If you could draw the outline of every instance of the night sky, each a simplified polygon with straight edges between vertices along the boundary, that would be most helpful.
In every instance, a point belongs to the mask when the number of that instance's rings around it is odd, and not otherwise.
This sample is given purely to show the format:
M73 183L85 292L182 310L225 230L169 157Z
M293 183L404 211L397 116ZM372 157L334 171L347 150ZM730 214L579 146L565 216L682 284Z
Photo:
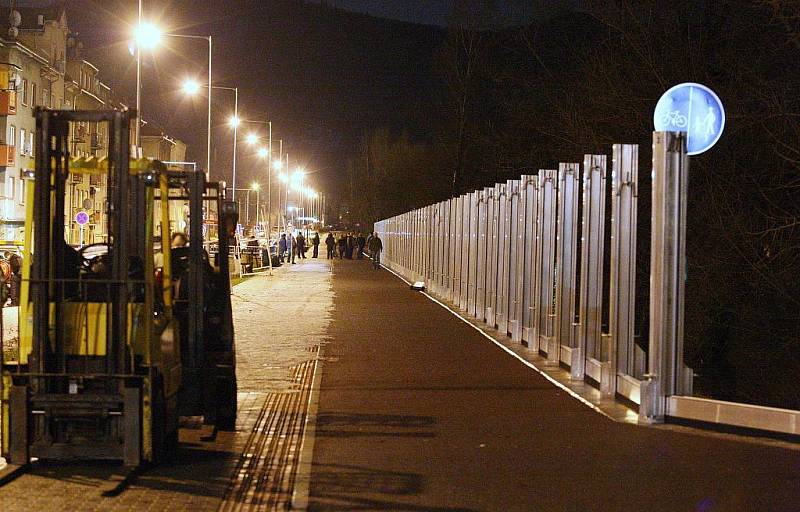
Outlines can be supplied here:
M469 5L469 10L474 11L479 10L474 6L491 5L499 13L497 18L482 20L486 24L507 26L527 23L551 12L555 8L577 3L577 0L499 0L495 1L419 0L314 0L318 3L322 3L348 10L365 13L375 16L422 24L445 26L450 22L454 9L459 5Z

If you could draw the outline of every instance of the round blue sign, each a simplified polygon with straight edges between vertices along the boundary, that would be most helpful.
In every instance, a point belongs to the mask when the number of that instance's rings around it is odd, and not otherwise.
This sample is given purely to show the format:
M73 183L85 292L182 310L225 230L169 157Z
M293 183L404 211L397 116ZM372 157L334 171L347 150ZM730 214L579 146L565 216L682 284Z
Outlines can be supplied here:
M78 225L82 226L88 223L90 219L89 214L84 211L80 211L82 212L78 212L75 216L75 221Z
M656 131L678 131L687 132L687 155L694 155L702 153L712 147L719 139L723 131L725 123L725 115L722 103L717 95L708 87L695 83L684 83L675 86L666 91L659 100L654 110L654 125Z

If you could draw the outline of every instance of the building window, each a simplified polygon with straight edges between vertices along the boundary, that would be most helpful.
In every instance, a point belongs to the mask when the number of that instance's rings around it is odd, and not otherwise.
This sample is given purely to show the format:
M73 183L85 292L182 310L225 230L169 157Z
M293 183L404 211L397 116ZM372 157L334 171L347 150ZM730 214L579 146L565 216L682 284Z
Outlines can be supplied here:
M32 107L38 106L37 101L37 87L35 83L31 83L31 94L30 103Z
M20 138L19 151L20 155L25 155L26 153L25 149L26 137L26 130L24 129L20 129Z
M25 200L25 191L26 185L25 180L21 178L20 181L20 188L19 186L20 191L19 202L20 204L24 204Z
M43 89L42 94L42 106L47 107L49 108L50 104L49 105L50 94L48 90L47 89Z
M34 132L29 132L28 137L28 152L32 158L34 155Z
M10 125L9 128L8 145L14 146L16 139L16 129L14 125Z
M28 82L27 78L22 80L21 102L23 105L27 106L28 104Z
M11 177L9 179L9 184L8 195L7 197L13 200L15 197L15 178Z

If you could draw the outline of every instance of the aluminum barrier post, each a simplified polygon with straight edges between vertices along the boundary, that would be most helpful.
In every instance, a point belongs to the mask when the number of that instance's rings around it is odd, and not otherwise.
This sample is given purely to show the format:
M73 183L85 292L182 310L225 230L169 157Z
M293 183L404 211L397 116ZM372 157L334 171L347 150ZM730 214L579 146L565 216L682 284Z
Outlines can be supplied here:
M539 195L537 219L537 228L538 238L536 266L538 270L538 274L535 285L537 307L534 326L534 340L529 348L538 351L546 351L553 335L553 296L554 292L556 227L557 171L553 170L539 170Z
M463 235L462 230L463 225L462 220L462 196L453 199L452 213L453 225L453 234L451 246L452 263L452 286L451 284L452 297L451 301L455 307L459 307L460 301L461 275Z
M479 208L479 228L478 249L477 272L478 281L476 287L475 312L475 317L481 320L485 320L485 312L488 277L488 269L487 260L489 252L488 249L490 241L489 222L489 213L493 199L493 189L487 187L480 193Z
M510 274L509 270L510 254L510 238L511 214L510 210L511 180L504 184L500 184L501 192L498 202L498 210L499 214L498 221L498 273L496 291L496 308L495 312L497 329L501 334L506 335L508 331L508 307Z
M522 337L523 345L530 346L533 339L533 330L535 311L537 300L535 292L535 284L539 269L535 266L538 243L537 238L537 217L539 192L538 185L538 175L525 175L521 178L525 201L524 212L525 217L524 248L523 293L522 316Z
M456 246L458 242L458 198L454 197L450 202L450 237L449 254L448 258L449 262L448 274L450 275L450 281L447 286L448 299L451 303L458 302L458 291L457 291L459 275L457 271L458 265L458 251L456 251Z
M446 267L447 282L446 283L446 298L448 302L453 302L454 290L456 281L455 270L455 256L454 247L456 238L455 227L455 212L456 198L447 201L447 225L448 229L447 238Z
M479 250L481 243L483 230L480 213L483 207L482 196L482 192L477 190L471 193L470 216L470 231L471 235L470 246L470 262L469 275L470 273L467 301L467 314L477 318L476 305L479 284L485 275L481 267L479 269Z
M666 400L670 395L691 394L692 371L683 364L684 318L684 299L686 272L686 218L689 164L686 132L653 132L653 170L651 264L649 354L648 353L649 370L641 389L640 421L646 423L663 422L666 412Z
M440 295L441 283L441 232L442 215L441 214L441 203L437 203L433 206L432 233L433 237L432 242L432 264L433 276L431 292L436 295Z
M512 198L512 242L513 246L511 250L512 260L511 267L512 277L512 301L509 308L510 314L510 324L509 329L512 341L518 342L522 341L524 283L525 261L525 210L525 192L522 180L514 180Z
M582 240L581 253L581 266L578 345L577 349L581 352L579 361L570 368L571 378L575 380L583 380L585 373L585 363L587 355L594 353L594 347L601 345L602 323L603 268L605 224L606 179L607 156L603 155L585 155L584 160L583 185L583 213L581 233Z
M416 269L415 274L416 276L415 281L425 281L423 262L424 232L423 209L416 209L416 225L415 232L416 230L415 243L416 246L415 251L415 261Z
M438 255L439 261L439 279L438 283L439 293L439 297L447 300L447 280L449 276L447 274L447 264L448 228L447 222L448 220L448 201L442 201L439 205L439 251Z
M493 195L488 203L487 218L488 227L487 238L487 275L486 298L486 306L484 316L485 322L492 328L496 326L496 307L497 287L498 253L498 239L500 223L499 221L500 187L497 183L493 189Z
M460 252L461 250L462 257L459 293L459 309L463 312L468 310L468 296L471 284L470 272L472 235L470 222L471 214L472 195L468 193L462 196L461 206L462 224L461 230L462 235Z
M638 183L638 145L624 144L614 144L613 149L612 194L612 223L609 319L609 346L603 348L607 356L601 370L600 391L607 395L615 395L617 388L617 377L620 372L626 373L627 368L624 364L620 367L620 361L627 361L628 354L633 354L636 262L636 238Z
M548 363L558 365L561 361L561 352L565 351L570 355L564 362L572 367L575 363L574 357L580 355L580 350L573 350L576 345L573 325L575 317L576 278L578 227L578 206L580 183L580 163L560 163L559 168L557 236L556 247L556 297L554 334L551 348L548 349Z

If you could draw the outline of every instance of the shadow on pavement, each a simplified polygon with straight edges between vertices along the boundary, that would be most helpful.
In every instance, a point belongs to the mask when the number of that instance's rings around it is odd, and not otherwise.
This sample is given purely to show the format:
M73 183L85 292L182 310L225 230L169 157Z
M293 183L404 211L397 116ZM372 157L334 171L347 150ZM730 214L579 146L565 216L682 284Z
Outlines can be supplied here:
M421 494L423 490L423 476L413 473L385 471L356 466L331 464L315 466L314 477L315 492L307 510L312 511L386 510L446 512L470 512L472 509L428 506L403 503L402 498ZM367 496L377 494L397 497L397 501L387 499L361 498L356 496Z
M379 437L387 437L432 438L436 436L434 432L418 430L432 427L436 422L435 418L427 416L344 413L323 413L317 417L317 425L316 436L334 438ZM401 429L417 429L417 431L410 431Z

